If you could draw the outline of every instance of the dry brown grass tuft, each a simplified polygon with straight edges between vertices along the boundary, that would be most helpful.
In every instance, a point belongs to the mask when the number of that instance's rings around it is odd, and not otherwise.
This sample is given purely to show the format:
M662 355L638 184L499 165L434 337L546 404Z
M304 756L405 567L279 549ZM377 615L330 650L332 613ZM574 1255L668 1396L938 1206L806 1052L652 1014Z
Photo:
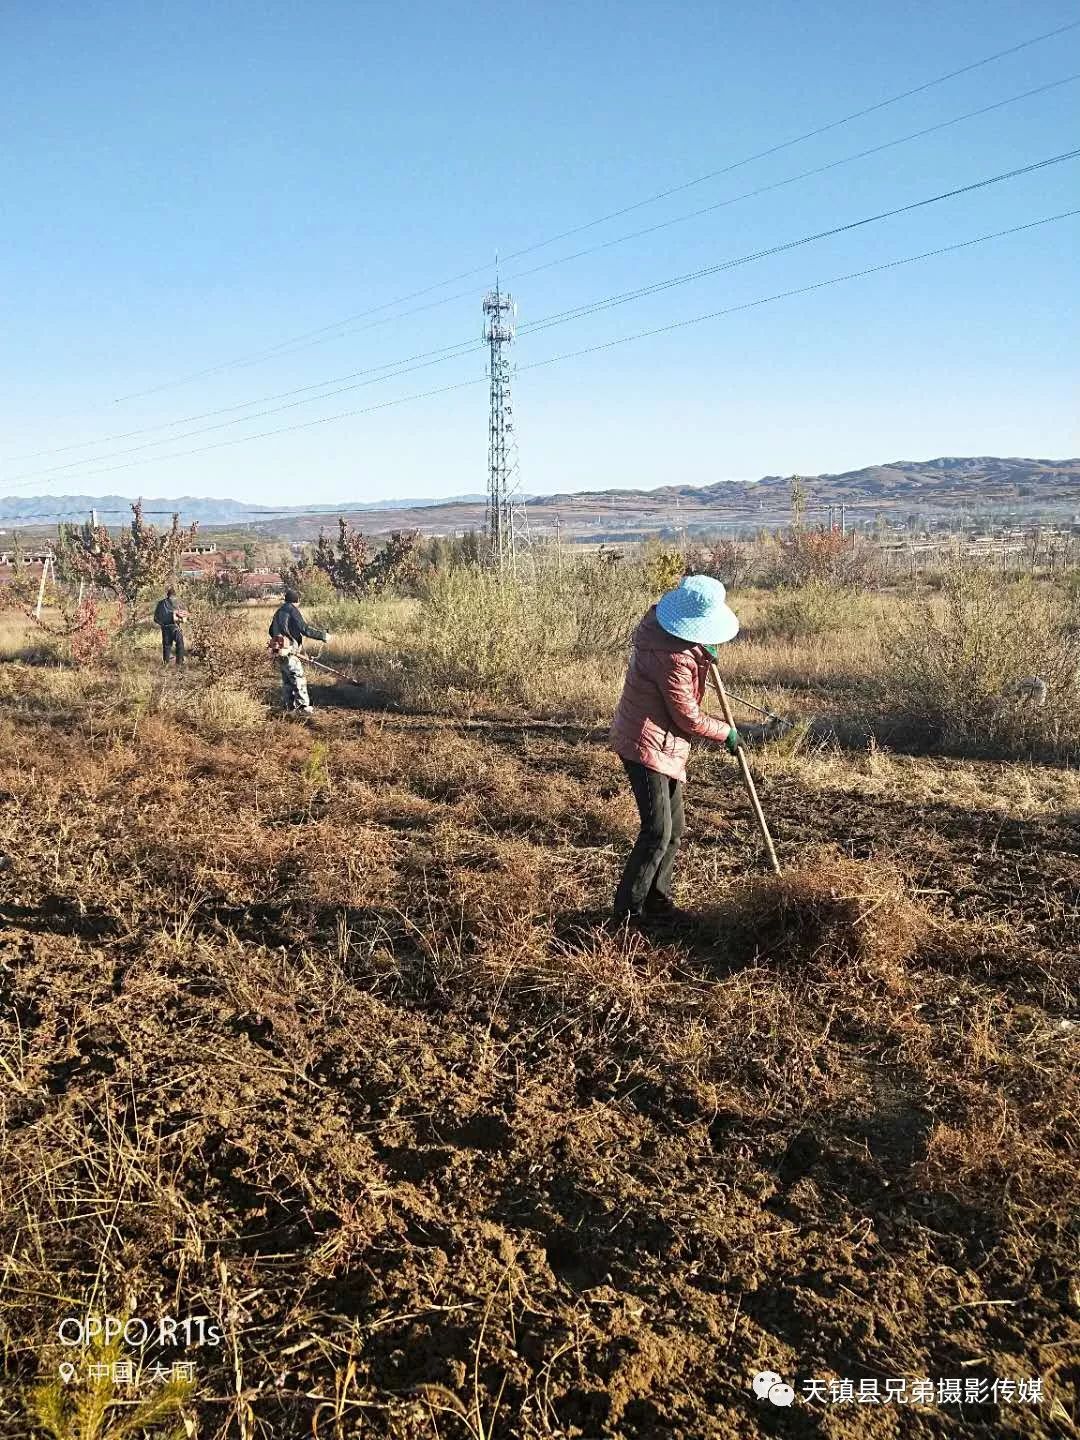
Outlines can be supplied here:
M899 986L903 965L912 959L929 925L929 918L911 899L898 872L882 864L869 864L826 853L803 867L747 881L733 889L730 896L703 917L735 955L785 970L797 971L808 966L835 977L863 978L871 972L890 986Z

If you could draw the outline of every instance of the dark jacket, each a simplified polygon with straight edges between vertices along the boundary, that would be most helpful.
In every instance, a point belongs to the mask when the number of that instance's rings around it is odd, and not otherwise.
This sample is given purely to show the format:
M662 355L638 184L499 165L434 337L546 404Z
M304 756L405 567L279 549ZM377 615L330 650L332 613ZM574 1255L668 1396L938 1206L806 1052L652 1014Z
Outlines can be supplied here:
M723 742L728 735L728 725L706 714L701 707L706 687L710 657L704 648L666 633L656 619L655 608L648 612L635 630L631 661L611 729L611 746L622 757L677 780L685 781L691 738Z
M270 639L288 638L298 646L302 646L304 637L322 641L326 639L326 632L316 627L309 626L304 620L297 606L291 603L284 603L276 610L269 627Z
M182 606L175 598L171 599L164 597L157 604L153 618L154 623L164 630L177 628L181 622Z

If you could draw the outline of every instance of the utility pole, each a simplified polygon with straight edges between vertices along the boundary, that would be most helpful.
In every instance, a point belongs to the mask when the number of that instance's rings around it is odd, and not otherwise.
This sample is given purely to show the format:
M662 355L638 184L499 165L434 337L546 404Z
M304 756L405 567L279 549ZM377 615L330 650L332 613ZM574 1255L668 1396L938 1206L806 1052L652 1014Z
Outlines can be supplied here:
M791 530L798 532L802 530L806 509L807 499L805 490L798 475L792 475L790 484Z
M514 339L516 307L510 295L501 291L497 278L495 288L486 295L483 302L484 323L483 338L489 343L489 374L490 390L487 503L485 531L489 544L491 561L501 571L514 571L516 546L514 529L513 496L517 486L518 470L510 387L511 363L506 351Z
M34 613L36 619L40 621L47 582L52 562L51 551L46 553L42 566L42 570Z

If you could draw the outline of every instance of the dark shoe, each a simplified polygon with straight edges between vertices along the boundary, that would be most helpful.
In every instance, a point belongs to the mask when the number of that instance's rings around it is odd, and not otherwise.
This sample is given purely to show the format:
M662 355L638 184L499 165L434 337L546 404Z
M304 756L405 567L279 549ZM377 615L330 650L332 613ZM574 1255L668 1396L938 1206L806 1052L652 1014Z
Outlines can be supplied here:
M646 900L643 912L645 918L652 923L681 925L695 923L695 918L691 913L679 907L667 896L651 896Z
M616 906L612 912L609 922L610 928L614 929L639 927L644 923L646 918L641 911L634 911Z

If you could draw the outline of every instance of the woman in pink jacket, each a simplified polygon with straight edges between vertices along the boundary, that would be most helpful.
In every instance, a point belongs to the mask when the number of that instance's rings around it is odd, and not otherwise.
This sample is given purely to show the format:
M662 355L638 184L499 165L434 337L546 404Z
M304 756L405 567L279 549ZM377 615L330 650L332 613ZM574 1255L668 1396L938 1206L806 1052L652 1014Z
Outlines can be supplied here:
M615 920L678 917L671 895L672 873L684 827L683 787L692 738L721 743L734 755L741 743L739 731L701 710L711 661L710 648L734 639L740 623L726 602L725 586L709 576L693 575L665 594L640 622L634 634L632 656L611 732L611 742L629 775L642 826L617 889L614 907Z

